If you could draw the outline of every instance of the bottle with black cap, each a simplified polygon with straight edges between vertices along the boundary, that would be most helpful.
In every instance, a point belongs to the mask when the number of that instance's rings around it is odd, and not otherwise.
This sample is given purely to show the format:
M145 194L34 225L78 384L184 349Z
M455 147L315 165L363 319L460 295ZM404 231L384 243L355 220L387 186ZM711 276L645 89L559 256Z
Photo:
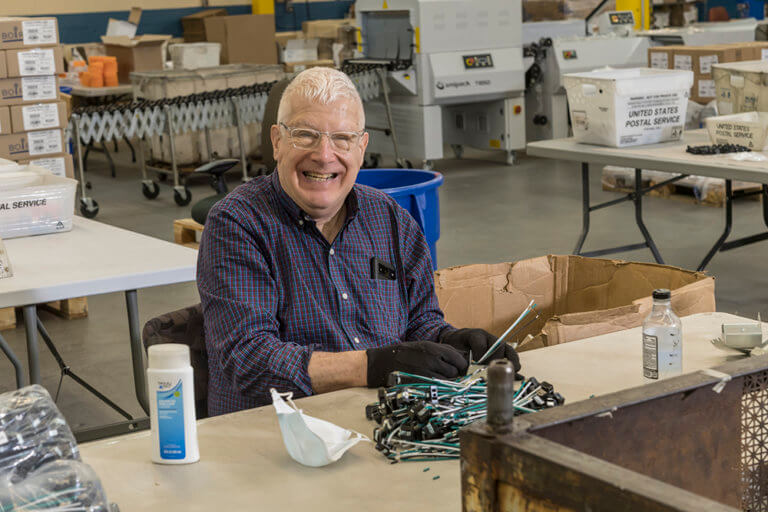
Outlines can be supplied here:
M656 289L653 293L653 305L650 315L644 320L642 332L643 362L643 374L645 378L655 380L662 379L682 373L682 323L671 307L671 293L669 289Z

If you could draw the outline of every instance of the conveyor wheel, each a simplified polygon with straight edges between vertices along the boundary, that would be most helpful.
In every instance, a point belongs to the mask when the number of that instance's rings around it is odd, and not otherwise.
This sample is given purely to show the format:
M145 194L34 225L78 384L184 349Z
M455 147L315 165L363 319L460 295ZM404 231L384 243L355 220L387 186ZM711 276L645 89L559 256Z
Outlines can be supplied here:
M91 219L96 217L99 211L99 207L97 202L91 198L88 198L87 200L80 198L80 211L83 216L87 218Z
M463 145L457 144L451 144L451 147L454 153L456 159L460 159L463 157L464 151Z
M184 206L188 205L191 201L192 197L190 190L185 186L183 188L179 187L174 189L174 200L178 206ZM181 192L183 189L183 193Z
M143 181L142 184L142 192L144 196L148 199L154 199L158 197L160 190L159 185L153 181Z
M434 168L434 164L433 160L426 159L428 160L422 160L422 169L427 170L433 170Z

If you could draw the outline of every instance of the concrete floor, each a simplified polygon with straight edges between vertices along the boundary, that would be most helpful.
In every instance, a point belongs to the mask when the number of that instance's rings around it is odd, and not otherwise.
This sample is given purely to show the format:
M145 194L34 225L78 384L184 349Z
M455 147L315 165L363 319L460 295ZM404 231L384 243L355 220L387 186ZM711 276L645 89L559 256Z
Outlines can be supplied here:
M516 167L472 158L436 161L436 168L444 173L445 181L440 191L441 237L437 245L439 267L473 263L510 261L552 253L571 253L581 227L581 195L578 165L524 157ZM89 297L90 316L86 319L65 321L43 311L40 315L65 359L76 372L133 414L141 415L133 391L124 296L118 293ZM173 241L172 220L190 216L190 207L176 207L169 187L164 186L158 199L149 202L141 194L138 171L130 163L124 148L117 156L117 177L110 179L103 155L92 155L88 177L93 185L92 196L100 203L99 221L171 241ZM693 269L718 237L723 225L723 210L659 197L645 199L646 223L667 263ZM768 275L764 269L768 256L768 242L717 255L707 269L716 277L718 310L750 317L768 313ZM585 250L640 242L630 203L595 213ZM58 404L74 429L120 421L121 417L79 388L71 379L65 379ZM152 317L199 301L194 283L138 291L142 324ZM760 202L743 200L734 205L734 236L743 236L763 231ZM41 351L43 384L54 394L60 377L54 360L43 347ZM2 332L20 358L26 360L23 328ZM593 202L619 197L601 189L598 167L593 170L591 194ZM0 358L0 393L14 388L11 365ZM190 183L194 201L213 193L205 180ZM650 251L642 250L615 256L634 261L651 261ZM235 172L231 185L237 184Z

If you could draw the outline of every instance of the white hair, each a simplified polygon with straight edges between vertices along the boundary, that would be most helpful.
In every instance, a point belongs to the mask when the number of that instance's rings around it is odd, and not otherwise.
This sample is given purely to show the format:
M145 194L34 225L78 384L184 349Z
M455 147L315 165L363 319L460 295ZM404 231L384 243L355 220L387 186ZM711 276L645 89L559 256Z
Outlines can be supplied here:
M291 102L296 96L315 103L327 105L341 99L349 99L355 101L360 107L362 125L359 129L364 129L364 117L362 101L356 87L345 73L329 67L314 67L305 70L295 76L283 92L278 108L277 117L278 122L286 122L291 110Z

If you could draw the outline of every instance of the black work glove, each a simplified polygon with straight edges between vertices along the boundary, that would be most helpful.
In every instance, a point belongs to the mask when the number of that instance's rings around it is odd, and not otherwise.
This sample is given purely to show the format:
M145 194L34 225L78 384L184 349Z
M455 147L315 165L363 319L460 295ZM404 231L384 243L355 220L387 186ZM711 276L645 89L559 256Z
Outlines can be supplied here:
M373 348L366 350L367 356L367 387L377 387L386 386L388 375L394 371L401 371L427 377L435 378L452 379L466 375L468 364L467 360L456 350L450 346L428 341L412 341L379 348Z
M480 359L495 342L497 338L483 329L471 328L464 328L456 330L450 330L450 328L445 328L439 334L438 339L440 343L452 346L462 353L467 360L469 360L471 350L472 363ZM489 357L483 364L488 364L493 360L507 358L513 365L517 373L521 368L519 357L513 347L504 341Z

